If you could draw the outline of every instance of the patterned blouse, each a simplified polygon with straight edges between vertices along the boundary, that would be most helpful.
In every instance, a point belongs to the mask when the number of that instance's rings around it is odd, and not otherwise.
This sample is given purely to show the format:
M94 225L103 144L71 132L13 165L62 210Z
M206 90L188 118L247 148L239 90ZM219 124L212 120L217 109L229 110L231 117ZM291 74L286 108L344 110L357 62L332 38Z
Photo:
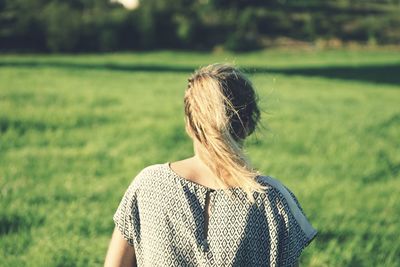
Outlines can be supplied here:
M296 198L290 190L273 178L266 176L258 176L257 181L268 188L262 193L253 193L256 201L252 204L245 199L245 192L238 188L229 189L233 194L229 195L221 189L212 189L186 179L178 175L170 168L169 163L151 165L143 169L133 180L123 197L113 217L116 226L130 245L134 247L138 266L154 267L160 266L291 266L296 263L302 251L313 239L317 233L305 216ZM207 228L205 228L205 211L206 199L209 195L210 214Z

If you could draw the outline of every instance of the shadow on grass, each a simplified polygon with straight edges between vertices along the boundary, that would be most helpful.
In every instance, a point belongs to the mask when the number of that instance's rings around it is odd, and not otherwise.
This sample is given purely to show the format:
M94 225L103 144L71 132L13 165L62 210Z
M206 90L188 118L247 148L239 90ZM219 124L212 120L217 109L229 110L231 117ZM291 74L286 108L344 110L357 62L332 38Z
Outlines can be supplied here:
M337 79L352 80L365 82L386 84L393 85L400 85L400 63L393 63L395 64L377 65L347 66L338 66L306 67L284 68L276 68L262 67L244 66L246 72L255 74L270 73L299 76L319 77ZM151 64L126 64L104 63L85 63L54 61L15 61L7 60L0 63L0 68L9 67L34 68L48 67L53 68L81 69L98 70L121 71L133 72L137 71L144 72L163 72L192 73L198 66L182 66Z
M6 214L1 214L0 217L0 236L29 229L35 226L40 225L44 223L44 218L33 213L23 214L12 212L14 213Z
M400 162L396 162L390 158L390 156L384 151L380 151L377 156L377 160L378 166L377 170L367 175L362 177L362 182L367 183L375 182L379 182L390 179L396 179L400 173Z
M275 73L288 75L309 76L338 79L359 81L373 83L379 83L393 85L400 85L400 64L391 64L389 65L374 65L352 66L317 67L296 68L278 69L272 69L270 70L266 69L266 72L270 72Z

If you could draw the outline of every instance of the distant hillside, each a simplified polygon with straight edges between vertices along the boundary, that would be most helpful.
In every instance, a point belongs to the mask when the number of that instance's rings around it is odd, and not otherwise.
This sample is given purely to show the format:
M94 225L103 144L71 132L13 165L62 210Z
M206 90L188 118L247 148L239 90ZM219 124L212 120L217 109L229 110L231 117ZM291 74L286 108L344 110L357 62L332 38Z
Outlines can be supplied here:
M400 1L357 1L343 0L329 1L317 0L305 1L283 0L264 1L258 0L238 0L234 1L222 0L177 0L172 2L164 0L151 0L141 1L139 6L133 10L125 9L122 5L104 0L100 1L84 0L58 1L44 0L6 0L0 2L0 51L72 52L130 50L177 49L211 50L217 47L237 51L253 50L278 44L320 43L337 44L352 42L367 44L400 44Z

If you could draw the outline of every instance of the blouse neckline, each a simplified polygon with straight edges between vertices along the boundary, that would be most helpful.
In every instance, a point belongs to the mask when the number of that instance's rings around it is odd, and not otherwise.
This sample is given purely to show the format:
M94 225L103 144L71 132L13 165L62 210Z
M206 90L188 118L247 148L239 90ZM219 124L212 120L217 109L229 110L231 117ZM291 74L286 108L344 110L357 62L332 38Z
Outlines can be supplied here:
M184 183L189 184L195 187L196 188L209 192L223 192L226 190L230 190L232 191L240 189L239 187L233 187L226 189L221 189L223 188L216 189L205 186L198 183L190 180L176 173L170 166L170 162L167 162L163 165L165 165L167 170Z

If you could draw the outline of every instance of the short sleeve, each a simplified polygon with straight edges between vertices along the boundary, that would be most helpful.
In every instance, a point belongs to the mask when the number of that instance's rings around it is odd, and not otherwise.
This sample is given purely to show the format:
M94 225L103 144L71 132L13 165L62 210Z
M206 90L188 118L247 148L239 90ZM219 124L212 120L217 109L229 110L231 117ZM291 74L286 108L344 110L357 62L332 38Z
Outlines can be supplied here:
M280 242L282 246L282 255L279 266L292 266L297 262L304 248L308 246L317 234L317 230L313 228L313 227L307 218L296 196L287 188L284 185L281 192L284 198L282 202L282 216L284 220L284 229Z
M133 246L137 242L139 235L140 222L139 215L138 203L137 199L139 174L132 182L128 188L123 196L115 213L114 212L113 220L116 227L120 232L129 245Z
M297 261L305 247L307 247L315 237L317 233L307 218L299 202L293 193L276 179L269 177L265 177L263 181L273 187L269 192L269 196L268 198L273 207L269 211L268 217L272 220L276 220L276 228L274 228L272 236L276 236L276 245L273 246L273 260L272 262L276 262L278 266L293 266Z

